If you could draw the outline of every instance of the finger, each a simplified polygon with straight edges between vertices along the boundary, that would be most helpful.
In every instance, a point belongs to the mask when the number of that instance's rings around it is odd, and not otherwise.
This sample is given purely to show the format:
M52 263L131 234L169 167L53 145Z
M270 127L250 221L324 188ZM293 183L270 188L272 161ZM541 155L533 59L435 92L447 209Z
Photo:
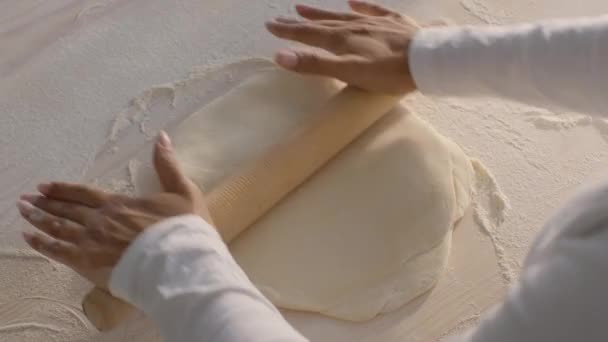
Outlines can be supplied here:
M86 206L68 202L64 202L51 199L41 196L34 196L26 195L21 197L21 199L31 204L41 210L49 214L53 215L62 219L66 219L82 225L86 226L88 222L92 222L92 219L95 214L94 210Z
M155 146L154 155L154 165L160 181L165 191L185 195L189 195L191 191L190 187L190 183L186 176L182 173L174 154L169 136L164 131L160 131L159 138Z
M349 4L353 11L362 14L373 16L395 16L399 17L400 13L391 10L387 8L383 7L379 5L364 1L353 0L349 0Z
M286 39L329 50L334 51L340 48L344 39L337 31L331 28L310 23L290 24L274 22L269 22L265 25L271 33L280 38Z
M73 244L55 239L36 232L32 233L28 232L23 232L24 239L31 248L46 256L69 266L77 264L78 260L82 258L79 248Z
M317 20L319 21L314 21L314 24L320 26L328 27L333 28L345 28L352 27L352 24L346 26L344 21L334 20Z
M348 57L344 57L328 54L326 55L314 52L304 51L296 51L285 50L278 52L275 58L277 63L286 69L301 73L320 75L344 80L352 69L352 62Z
M68 220L63 219L47 213L40 209L34 206L29 202L22 200L20 200L17 204L19 211L24 218L35 227L50 236L60 240L73 243L77 243L82 240L84 233L84 227Z
M313 23L318 26L337 27L343 27L344 25L344 21L334 20L318 20ZM307 22L305 21L282 17L278 17L274 19L274 20L279 23L288 24L306 24Z
M334 20L347 21L354 20L362 18L362 16L357 14L332 11L324 10L319 8L302 5L296 5L296 10L299 15L307 19L312 20Z
M56 200L76 203L92 207L99 207L106 201L107 196L103 191L81 184L56 182L48 184L40 184L37 189L45 196Z
M282 17L278 17L274 19L277 22L287 24L294 24L303 23L303 21L291 18Z

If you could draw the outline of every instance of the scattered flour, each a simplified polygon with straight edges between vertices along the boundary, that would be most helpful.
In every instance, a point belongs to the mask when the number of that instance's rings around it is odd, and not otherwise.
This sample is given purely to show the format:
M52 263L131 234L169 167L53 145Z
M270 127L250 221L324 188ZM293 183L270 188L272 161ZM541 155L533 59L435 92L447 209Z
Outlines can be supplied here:
M81 22L85 20L85 19L103 11L107 6L109 4L105 3L95 3L82 9L75 17L75 21L77 22Z
M44 256L39 253L29 249L0 249L0 261L9 259L30 260L34 260L50 262L50 260Z
M460 3L463 8L471 15L482 21L483 23L487 24L498 25L503 24L513 17L505 10L494 8L490 8L485 1L479 0L461 0Z
M133 159L128 162L127 169L127 173L129 181L129 183L133 186L135 186L135 184L138 184L136 178L138 173L138 169L142 166L141 162L135 159Z
M586 115L575 114L567 115L557 115L553 114L545 115L537 115L531 114L527 119L527 121L532 123L537 129L559 131L585 127L592 127L608 142L608 120L603 118L593 117Z
M476 182L474 190L473 211L475 220L481 228L484 233L490 238L494 247L501 274L506 284L510 284L516 278L517 270L512 269L504 248L499 236L496 232L498 228L505 220L506 211L510 208L510 206L507 198L501 190L495 178L492 174L479 160L474 159L471 161L476 177Z
M442 335L439 342L450 342L450 338L461 335L470 329L477 325L478 322L482 316L481 313L477 313L466 318L457 323L455 327Z
M35 329L43 330L47 330L51 332L60 333L65 329L62 329L50 324L45 324L33 322L25 322L23 323L16 323L0 326L0 333L5 333L16 332Z
M94 180L94 184L104 190L110 192L123 194L128 195L135 195L135 188L133 184L130 180L120 179L109 179L102 181L98 180Z
M528 119L528 121L533 123L535 127L540 129L551 130L557 130L568 129L576 127L580 127L591 126L593 122L593 118L588 116L574 116L565 118L554 115L548 116L539 116L532 118Z

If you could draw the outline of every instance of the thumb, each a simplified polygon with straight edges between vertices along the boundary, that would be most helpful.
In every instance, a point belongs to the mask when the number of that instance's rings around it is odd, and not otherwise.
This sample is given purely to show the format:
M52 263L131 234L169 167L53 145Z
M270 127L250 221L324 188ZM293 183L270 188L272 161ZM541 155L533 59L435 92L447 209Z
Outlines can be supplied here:
M166 132L162 131L160 133L154 149L154 166L162 186L165 191L183 195L190 195L190 184L186 176L182 172L178 164L173 151L171 141Z
M327 54L321 54L311 51L298 51L282 50L276 54L275 59L276 63L288 70L306 74L312 74L336 78L346 81L349 77L348 69L352 69L352 62L345 57Z

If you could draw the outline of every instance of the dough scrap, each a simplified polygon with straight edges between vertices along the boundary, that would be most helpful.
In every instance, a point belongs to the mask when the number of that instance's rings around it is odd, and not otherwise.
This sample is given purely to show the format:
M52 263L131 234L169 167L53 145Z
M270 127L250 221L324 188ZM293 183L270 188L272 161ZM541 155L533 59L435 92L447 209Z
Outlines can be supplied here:
M434 286L447 263L454 223L463 216L470 203L473 173L469 160L458 146L440 135L423 120L401 108L384 118L302 186L292 193L268 214L239 236L230 246L235 258L257 287L276 305L282 308L316 312L345 320L363 321L396 309L429 290ZM340 84L323 78L299 76L269 67L231 91L182 123L172 135L177 156L187 175L207 191L241 165L254 158L288 134L316 107L338 92ZM143 182L137 188L144 191L150 182Z

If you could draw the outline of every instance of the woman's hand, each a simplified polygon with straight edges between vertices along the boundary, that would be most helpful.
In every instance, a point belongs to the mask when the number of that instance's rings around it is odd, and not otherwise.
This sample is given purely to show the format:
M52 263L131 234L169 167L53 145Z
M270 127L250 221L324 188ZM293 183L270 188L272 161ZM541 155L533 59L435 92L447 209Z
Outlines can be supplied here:
M155 147L154 158L155 167L165 192L142 198L133 198L118 194L107 193L84 185L61 183L43 184L39 186L40 195L24 195L18 203L18 207L23 217L39 230L33 233L23 233L25 240L34 249L46 256L65 264L98 286L107 289L110 273L128 247L143 230L160 221L170 217L185 214L198 214L211 223L203 195L199 188L182 174L173 155L170 141L166 133L162 132Z
M411 19L391 10L366 2L353 0L348 2L354 13L333 12L301 5L295 7L298 13L304 20L278 18L266 24L268 30L277 37L295 41L324 49L329 53L320 53L309 51L284 50L277 53L276 62L283 67L297 72L315 74L336 78L354 86L371 91L398 94L407 93L415 90L416 86L409 69L408 54L409 44L420 27Z

